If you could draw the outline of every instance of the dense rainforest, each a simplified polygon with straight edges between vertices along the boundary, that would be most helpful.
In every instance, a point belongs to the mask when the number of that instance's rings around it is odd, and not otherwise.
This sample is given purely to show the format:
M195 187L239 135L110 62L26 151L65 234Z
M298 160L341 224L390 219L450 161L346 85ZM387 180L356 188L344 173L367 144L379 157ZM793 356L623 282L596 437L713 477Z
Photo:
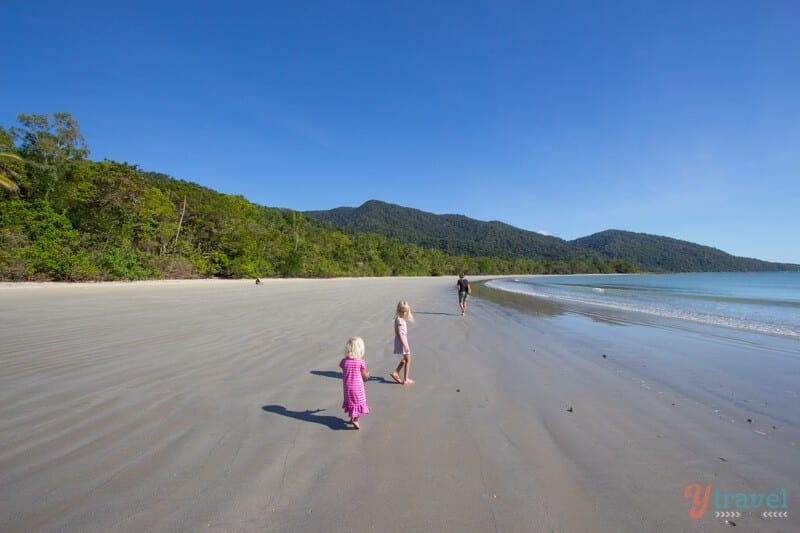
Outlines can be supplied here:
M398 239L402 242L438 249L446 252L514 259L519 257L547 260L560 259L580 263L614 260L633 266L637 271L660 272L737 271L757 271L800 270L800 265L770 262L734 256L715 248L661 236L615 230L609 230L570 241L521 229L496 221L487 222L450 214L439 215L370 199L359 207L341 207L325 211L310 211L305 214L338 228L378 233Z
M452 275L464 270L472 274L632 272L634 268L630 261L605 258L602 254L550 257L488 257L456 247L452 253L375 233L336 228L295 211L259 206L242 197L223 194L189 182L114 161L92 161L77 121L68 113L18 115L18 125L0 128L0 281L39 280L80 281L215 277L236 278L280 276L309 277L412 275Z
M602 255L587 249L579 249L558 238L520 229L498 221L486 222L455 214L440 215L370 199L359 207L341 207L325 211L309 211L304 214L330 224L336 227L381 234L428 248L437 248L447 253L496 257L508 259L525 258L548 259L595 259Z

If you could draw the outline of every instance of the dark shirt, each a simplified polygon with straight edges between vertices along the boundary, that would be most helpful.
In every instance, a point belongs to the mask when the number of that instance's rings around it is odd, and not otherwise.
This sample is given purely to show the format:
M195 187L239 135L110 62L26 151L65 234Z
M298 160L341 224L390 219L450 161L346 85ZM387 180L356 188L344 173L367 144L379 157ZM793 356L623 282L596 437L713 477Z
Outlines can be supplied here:
M457 281L458 289L459 292L468 292L469 282L465 277L464 279L460 279Z

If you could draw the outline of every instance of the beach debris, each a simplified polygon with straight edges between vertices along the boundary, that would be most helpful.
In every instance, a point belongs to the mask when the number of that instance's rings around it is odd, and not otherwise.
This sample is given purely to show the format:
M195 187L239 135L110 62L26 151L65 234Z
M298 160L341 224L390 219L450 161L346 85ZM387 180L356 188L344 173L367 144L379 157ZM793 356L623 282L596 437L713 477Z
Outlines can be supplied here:
M460 388L458 388L457 387L456 392L461 392Z
M673 401L671 405L674 406L677 404L674 402Z
M728 462L728 460L727 459L723 457L719 457L720 460L724 462Z
M607 358L607 354L602 354L602 358Z
M571 407L570 406L567 410L567 412L573 413L571 412L573 412L573 408Z
M764 432L756 430L754 430L754 433L764 436L768 435Z
M748 418L747 421L748 423L752 423L752 419L750 418Z
M736 527L736 523L734 521L730 520L726 520L725 523L725 524Z
M777 426L773 425L772 428L773 430L777 430Z

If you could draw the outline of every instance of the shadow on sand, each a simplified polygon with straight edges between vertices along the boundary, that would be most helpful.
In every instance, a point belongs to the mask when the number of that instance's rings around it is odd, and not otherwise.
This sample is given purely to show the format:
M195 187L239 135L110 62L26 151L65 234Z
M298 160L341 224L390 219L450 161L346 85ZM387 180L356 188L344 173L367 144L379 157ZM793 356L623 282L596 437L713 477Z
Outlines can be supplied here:
M338 379L342 379L342 373L338 371L312 370L309 372L314 375L331 378ZM372 382L394 384L394 382L378 376L371 376L367 381L367 383Z
M273 413L303 421L319 424L327 427L332 430L342 430L355 429L349 427L343 419L338 417L327 415L316 415L325 409L320 409L300 411L292 411L281 405L265 405L261 407L263 411Z
M342 373L339 371L312 370L311 370L310 373L314 375L331 378L338 379L342 379Z

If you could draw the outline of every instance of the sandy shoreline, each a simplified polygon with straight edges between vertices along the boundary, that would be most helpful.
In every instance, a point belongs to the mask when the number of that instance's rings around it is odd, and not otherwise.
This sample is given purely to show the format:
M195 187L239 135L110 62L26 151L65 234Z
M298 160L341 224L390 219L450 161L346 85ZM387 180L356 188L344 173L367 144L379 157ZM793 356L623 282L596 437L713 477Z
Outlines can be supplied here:
M315 280L266 280L258 287L250 280L208 280L86 284L0 284L0 318L3 330L0 366L0 531L715 531L725 526L711 506L704 517L691 520L683 489L691 483L710 484L724 493L771 493L786 488L789 518L768 520L753 510L733 520L750 531L789 531L797 528L800 454L794 432L766 429L759 435L751 424L715 413L691 378L685 391L640 379L635 358L646 348L651 366L664 348L727 351L729 347L655 328L625 328L519 313L485 299L473 298L467 318L458 316L453 278L378 278ZM371 414L364 418L360 432L344 428L338 362L346 338L360 334L367 345L367 366L375 378L366 385ZM417 319L410 329L415 385L407 389L386 380L393 365L391 327L393 308L399 298L409 299Z

